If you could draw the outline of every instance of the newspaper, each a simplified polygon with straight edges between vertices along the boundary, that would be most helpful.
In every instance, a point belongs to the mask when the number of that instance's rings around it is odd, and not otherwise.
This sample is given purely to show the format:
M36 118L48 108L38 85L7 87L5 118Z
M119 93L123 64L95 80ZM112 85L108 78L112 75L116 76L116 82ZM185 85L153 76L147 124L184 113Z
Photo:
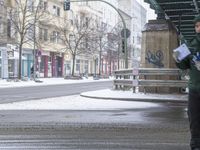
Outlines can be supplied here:
M177 52L178 52L178 60L180 61L187 57L190 53L191 55L191 53L187 46L185 45L187 44L183 44L181 45L172 51Z

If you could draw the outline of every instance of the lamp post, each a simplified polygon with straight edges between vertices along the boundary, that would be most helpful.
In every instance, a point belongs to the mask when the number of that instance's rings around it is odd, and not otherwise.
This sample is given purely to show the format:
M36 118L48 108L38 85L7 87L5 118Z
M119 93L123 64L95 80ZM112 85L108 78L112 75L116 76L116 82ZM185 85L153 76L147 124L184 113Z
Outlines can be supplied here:
M71 0L68 2L83 2L98 1L103 2L109 5L116 10L116 11L119 15L122 21L123 25L123 29L126 30L126 24L124 19L118 8L115 7L115 6L108 2L104 0ZM128 68L128 57L127 44L127 40L126 36L127 38L126 32L123 32L124 36L124 44L125 58L125 68Z

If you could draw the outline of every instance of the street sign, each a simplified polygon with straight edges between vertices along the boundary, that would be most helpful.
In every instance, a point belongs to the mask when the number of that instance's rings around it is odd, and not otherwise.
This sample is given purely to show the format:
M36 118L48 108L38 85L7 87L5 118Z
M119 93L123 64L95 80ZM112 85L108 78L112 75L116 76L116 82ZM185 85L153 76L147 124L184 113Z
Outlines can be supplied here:
M129 38L130 34L130 30L128 29L122 29L121 34L121 35L124 39L124 32L126 32L126 38Z
M132 82L133 87L134 86L138 86L138 80L136 79L135 78Z
M133 72L132 72L134 76L139 75L139 69L137 68L133 68Z

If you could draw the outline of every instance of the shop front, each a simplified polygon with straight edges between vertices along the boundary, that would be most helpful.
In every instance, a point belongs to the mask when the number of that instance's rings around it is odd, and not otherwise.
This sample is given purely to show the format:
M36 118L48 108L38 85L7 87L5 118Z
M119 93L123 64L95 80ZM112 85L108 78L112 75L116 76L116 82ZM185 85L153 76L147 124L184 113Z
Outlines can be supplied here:
M22 59L23 57L22 62L22 76L27 77L29 77L30 79L31 75L31 68L33 65L33 51L28 49L23 49L23 55Z
M41 77L62 77L63 75L63 54L59 53L44 51L40 51L38 55L36 56L37 60L37 62L36 62L40 78Z

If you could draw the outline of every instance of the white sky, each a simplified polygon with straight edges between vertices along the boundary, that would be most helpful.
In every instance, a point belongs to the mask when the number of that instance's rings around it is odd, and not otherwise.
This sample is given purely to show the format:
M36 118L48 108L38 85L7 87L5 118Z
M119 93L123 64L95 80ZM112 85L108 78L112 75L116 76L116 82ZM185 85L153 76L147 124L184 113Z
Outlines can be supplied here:
M145 9L146 7L147 13L147 20L156 19L157 15L156 15L154 10L150 8L148 3L144 2L144 0L137 0L137 2L139 2Z

